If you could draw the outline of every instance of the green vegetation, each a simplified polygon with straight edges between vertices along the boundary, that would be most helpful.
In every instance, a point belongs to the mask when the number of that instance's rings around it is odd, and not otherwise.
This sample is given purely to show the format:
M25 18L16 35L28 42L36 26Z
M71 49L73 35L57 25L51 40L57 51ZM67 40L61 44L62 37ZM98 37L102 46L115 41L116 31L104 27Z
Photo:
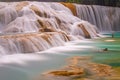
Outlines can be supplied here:
M82 4L86 4L90 5L88 4L93 5L101 5L108 6L112 6L116 7L116 6L120 7L120 0L66 0L66 2L78 3Z
M78 3L82 2L80 1L82 0L67 0L66 2Z
M49 2L65 2L76 3L81 4L94 5L99 5L108 6L112 6L116 7L116 6L120 7L120 0L34 0L36 1ZM32 0L0 0L0 3L2 1L7 2L10 1L8 2L17 1L34 1Z

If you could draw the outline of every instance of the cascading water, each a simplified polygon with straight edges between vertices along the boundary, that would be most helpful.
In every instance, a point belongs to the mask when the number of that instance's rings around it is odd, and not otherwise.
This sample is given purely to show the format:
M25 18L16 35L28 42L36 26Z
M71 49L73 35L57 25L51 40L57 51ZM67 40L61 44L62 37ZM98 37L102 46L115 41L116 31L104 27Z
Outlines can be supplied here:
M74 36L77 38L83 37L84 38L90 38L97 37L98 35L98 33L95 27L89 23L78 18L74 16L70 9L66 7L60 3L53 3L35 2L16 2L12 3L4 3L4 6L2 2L0 5L0 30L1 34L0 39L0 47L1 47L0 51L1 53L0 54L6 54L25 53L30 53L42 51L55 46L60 46L65 44L63 43L71 40L73 40Z
M100 32L107 32L120 31L120 13L119 15L120 11L120 8L115 7L117 8L111 7L100 6L94 5L81 5L75 4L77 12L77 17L79 17L79 18L87 21L97 26Z
M34 2L25 1L23 2L0 2L0 80L70 80L74 79L74 74L81 79L104 80L109 80L113 73L110 66L95 64L90 61L98 61L99 63L103 62L112 62L109 64L119 63L119 50L120 47L118 43L119 38L115 39L113 38L97 39L87 40L91 38L100 37L99 31L108 31L119 30L119 26L118 28L120 17L119 12L119 8L114 8L114 10L118 10L113 13L113 8L106 7L102 7L98 6L88 6L69 3L59 3L51 2L53 3L41 2ZM50 76L43 73L57 68L64 65L67 70L61 69L61 71L66 73L65 76ZM74 56L82 56L80 57L75 57L72 61L68 58ZM67 59L68 63L70 60L70 65L64 61ZM68 66L66 66L63 64L68 64ZM96 30L98 26L99 30ZM116 78L112 78L112 79L116 80ZM104 50L104 48L107 49L108 50ZM80 60L80 63L77 61ZM117 79L120 79L118 76ZM113 29L113 25L115 26ZM91 23L87 22L90 21ZM73 78L72 75L70 75L73 74ZM79 75L76 74L81 74Z

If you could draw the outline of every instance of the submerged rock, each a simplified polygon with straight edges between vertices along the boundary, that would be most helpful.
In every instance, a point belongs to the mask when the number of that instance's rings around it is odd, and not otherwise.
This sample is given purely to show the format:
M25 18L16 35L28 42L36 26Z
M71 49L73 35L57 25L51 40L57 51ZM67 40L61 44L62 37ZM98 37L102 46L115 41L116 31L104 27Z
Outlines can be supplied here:
M80 75L84 73L83 69L79 69L78 71L74 70L65 70L57 71L53 71L48 74L51 74L57 76L67 76Z
M63 80L104 80L102 79L107 80L108 78L109 77L113 75L113 70L111 66L103 64L94 63L90 61L91 57L82 57L76 56L78 57L73 57L69 59L69 64L61 69L59 70L51 71L49 72L44 74L47 79L48 75L50 77L51 75L51 79L49 80L57 80L56 78L58 77L62 79Z
M104 48L106 49L103 49L103 51L108 51L108 48Z
M87 69L91 75L95 75L101 77L107 76L111 76L112 75L112 71L113 71L111 66L103 64L92 63L88 63L88 69Z
M83 78L80 78L76 79L73 80L92 80L94 79Z

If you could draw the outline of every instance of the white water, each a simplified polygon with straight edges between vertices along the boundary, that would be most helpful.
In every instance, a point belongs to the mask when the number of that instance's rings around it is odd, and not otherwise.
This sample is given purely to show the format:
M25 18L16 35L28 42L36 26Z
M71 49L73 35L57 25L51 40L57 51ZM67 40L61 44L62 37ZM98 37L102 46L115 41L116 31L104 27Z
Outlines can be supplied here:
M77 11L77 16L81 19L85 20L97 26L100 32L107 32L120 31L120 8L114 7L99 6L95 5L81 5L75 4Z
M0 55L14 54L19 53L30 53L37 52L48 49L52 47L59 46L63 46L65 42L70 41L76 39L87 38L91 38L98 37L98 33L96 27L88 22L82 20L74 16L70 10L66 7L59 3L32 2L16 2L12 3L3 3L6 4L0 3L0 30L1 34L0 39L0 48L1 46L0 53L1 51ZM79 26L79 25L83 25L81 29ZM87 35L86 33L87 31Z
M45 79L40 79L43 77L40 77L42 72L43 74L46 71L53 69L59 68L59 67L64 65L66 63L62 63L65 62L64 58L69 57L70 57L70 56L69 52L70 53L74 51L76 52L77 51L84 51L86 49L94 50L95 47L89 45L79 46L74 45L77 44L81 42L84 43L88 42L89 43L93 43L90 41L86 41L80 40L82 41L75 42L77 41L65 44L65 46L58 47L49 49L45 51L37 52L39 53L29 54L17 54L2 56L0 59L0 78L3 80L22 80L20 79L25 80L47 80ZM39 79L35 79L38 77L39 77Z
M89 45L85 46L76 46L73 44L77 44L76 42L70 43L70 44L66 46L66 42L74 40L78 40L78 43L85 43L86 34L83 32L87 31L91 39L99 36L98 32L97 27L93 25L86 21L80 20L84 18L81 18L81 19L73 15L71 11L66 7L59 3L29 2L24 2L19 4L19 2L9 3L1 3L0 1L0 80L33 80L34 77L39 76L42 72L62 66L64 64L61 64L67 56L68 55L61 52L70 52L78 50L80 51L87 48L91 50L95 48L95 47ZM83 41L80 41L80 39L83 39ZM56 48L51 48L53 47L58 47ZM95 19L93 23L96 21ZM92 16L94 17L93 13ZM85 11L80 11L83 12ZM83 16L84 17L87 15ZM58 60L56 61L53 60Z

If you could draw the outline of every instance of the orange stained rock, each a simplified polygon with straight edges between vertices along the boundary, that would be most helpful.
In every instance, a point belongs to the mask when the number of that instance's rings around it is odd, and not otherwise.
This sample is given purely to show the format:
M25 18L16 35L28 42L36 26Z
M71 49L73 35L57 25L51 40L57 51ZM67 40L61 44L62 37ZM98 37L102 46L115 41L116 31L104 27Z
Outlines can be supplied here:
M88 64L88 65L90 69L90 71L98 76L108 76L112 75L112 73L113 71L111 66L103 64L91 63Z
M72 75L75 79L75 75L77 78L79 75L80 79L81 80L81 75L82 77L82 78L86 78L87 74L88 75L90 76L87 78L92 78L89 80L96 80L97 77L106 78L113 76L113 70L111 66L103 64L94 63L90 61L91 62L88 62L91 57L84 57L80 56L82 57L77 56L69 59L71 60L69 64L69 65L66 66L59 70L51 71L46 74L47 75L51 75L56 77L57 76L61 77L60 76L70 77L68 76L72 77ZM88 60L87 62L85 61ZM76 78L75 80L77 80ZM115 78L114 80L116 80Z
M39 32L52 32L56 31L49 27L47 28L45 28L39 29Z
M37 6L33 5L31 5L30 9L31 9L39 16L43 16L41 17L45 16L43 17L49 17L46 12L41 12L39 8Z
M45 34L47 35L42 35L40 36L50 44L52 45L51 41L50 40L50 39L52 35L50 34Z
M79 61L79 57L74 57L71 59L72 65L77 65Z
M57 17L55 15L55 18L59 26L61 24L61 20Z
M37 6L33 5L31 5L30 9L32 9L38 16L42 16L42 14Z
M33 36L34 37L40 37L48 35L47 36L49 35L50 36L58 34L61 34L57 32L47 32L45 33L30 33L18 34L13 34L9 35L11 34L6 35L2 35L1 34L0 39L2 38L6 39L7 37L8 39L15 38L13 39L18 38L28 38Z
M76 8L74 4L70 3L61 2L61 4L62 4L68 8L70 9L74 16L76 16L77 15L76 10Z
M76 75L74 76L78 75L82 75L84 73L83 69L79 69L81 70L66 70L54 71L53 71L48 74L51 74L55 76L71 76Z
M90 34L89 33L85 28L83 24L81 24L77 26L80 27L84 33L86 38L91 38Z
M79 61L88 60L92 59L91 58L90 56L84 56L86 57L81 56L83 57L77 56L71 58L67 61L70 61L70 64L73 66L77 66L79 63Z
M49 47L44 48L41 42L40 44L40 41L43 41L43 43L45 42L51 47L55 46L54 43L55 41L53 40L55 40L57 36L62 38L63 37L64 37L62 33L56 32L45 32L43 33L31 33L17 34L10 34L6 35L8 34L4 35L1 35L0 38L1 42L4 42L2 43L4 46L4 43L8 45L10 44L9 40L13 41L14 44L20 46L20 51L24 53L31 53L41 51ZM18 42L19 44L20 45L17 44ZM12 47L9 48L12 49ZM57 40L59 40L58 38ZM6 46L5 47L6 49Z
M42 28L46 28L51 27L52 29L52 26L50 22L46 20L42 20L38 19L37 22L39 23Z
M68 42L66 41L70 41L70 37L63 31L59 31L58 33L59 33L63 36L65 41Z
M39 20L36 21L38 22L40 26L44 28L45 27L44 22L45 21Z
M39 31L40 32L58 32L52 27L51 23L46 20L37 20L40 26Z
M24 7L30 4L26 1L21 1L23 2L19 2L16 6L16 10L18 11L22 9Z

